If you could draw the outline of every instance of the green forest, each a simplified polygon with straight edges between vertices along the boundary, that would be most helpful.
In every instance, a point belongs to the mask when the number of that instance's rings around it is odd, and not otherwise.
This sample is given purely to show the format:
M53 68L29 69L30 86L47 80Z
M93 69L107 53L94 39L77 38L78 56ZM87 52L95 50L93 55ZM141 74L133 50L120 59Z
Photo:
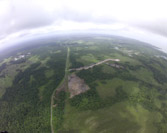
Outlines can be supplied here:
M57 50L61 50L63 52L49 55L44 55L44 53L38 53L43 55L39 55L43 59L48 57L49 56L49 59L44 66L39 59L39 61L38 62L31 64L28 68L23 71L20 70L14 79L11 87L6 88L6 92L0 100L0 130L5 130L12 133L27 133L34 132L32 133L43 132L51 132L50 129L50 98L53 91L58 85L61 80L63 79L64 75L65 64L66 58L66 48L60 48L56 47ZM46 76L46 73L48 70L52 72L51 76L49 77ZM5 69L5 65L1 65L1 69ZM9 63L22 63L20 62L16 62L12 62ZM37 50L37 52L41 50L39 47ZM37 55L32 55L35 56ZM42 88L41 90L39 89Z
M93 35L95 36L80 36L68 38L64 37L60 38L55 41L44 44L43 43L25 48L16 50L5 56L0 62L0 131L6 131L10 133L83 133L134 133L167 133L167 60L163 57L167 57L167 55L151 45L134 40L118 37ZM89 89L83 92L79 90L77 94L71 97L72 92L69 87L70 76L74 74L85 84L80 89L85 85L87 85ZM97 63L108 59L114 59L99 64ZM93 67L89 68L86 67L93 65ZM118 58L117 62L113 60Z

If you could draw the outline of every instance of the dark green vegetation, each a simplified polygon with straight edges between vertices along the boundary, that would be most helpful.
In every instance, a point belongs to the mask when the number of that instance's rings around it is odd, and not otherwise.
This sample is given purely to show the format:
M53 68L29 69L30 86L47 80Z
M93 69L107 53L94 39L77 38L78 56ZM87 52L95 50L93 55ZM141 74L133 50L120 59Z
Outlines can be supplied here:
M103 36L95 36L97 35L89 37L79 37L62 38L58 39L52 43L47 45L29 48L19 51L0 62L0 130L6 130L10 132L28 132L26 133L35 132L44 132L49 133L51 132L50 121L50 100L53 92L62 81L66 82L65 78L67 75L72 73L66 71L66 76L65 75L67 57L67 47L70 47L69 66L71 68L76 68L89 65L107 59L121 59L117 62L109 61L106 63L101 64L90 69L78 71L73 71L77 76L84 80L90 89L84 93L77 95L72 98L69 98L69 92L64 89L59 91L54 96L53 119L54 129L56 133L126 133L167 133L167 55L154 48L153 46L137 41L119 37ZM19 55L26 55L23 58Z
M54 125L54 130L56 130L56 131L62 126L63 122L64 109L65 105L66 94L65 91L60 91L57 96L55 102L56 107L52 110L54 110L53 113L53 117L55 117L56 121L55 119L55 123L53 123Z
M8 66L12 67L15 64L17 64L17 73L10 87L6 88L4 95L0 98L0 130L2 131L4 130L15 133L19 133L28 132L26 133L35 132L33 133L40 132L50 132L50 101L51 95L53 91L57 86L64 76L65 63L66 59L66 54L67 48L58 46L48 46L35 48L32 50L25 51L32 54L28 56L24 59L27 63L26 69L22 70L23 64L22 62L12 60L7 63L9 65L3 65L2 63L1 69L8 69ZM5 72L4 78L9 75Z

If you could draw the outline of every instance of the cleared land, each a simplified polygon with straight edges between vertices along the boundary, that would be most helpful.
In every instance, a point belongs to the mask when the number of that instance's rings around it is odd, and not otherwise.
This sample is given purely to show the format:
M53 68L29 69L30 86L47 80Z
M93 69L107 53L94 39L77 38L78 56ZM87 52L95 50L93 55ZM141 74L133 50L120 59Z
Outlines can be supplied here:
M75 97L73 96L78 95L87 91L88 90L89 90L88 84L87 86L84 81L84 80L79 78L79 77L74 74L71 74L68 78L68 86L70 94L70 98Z

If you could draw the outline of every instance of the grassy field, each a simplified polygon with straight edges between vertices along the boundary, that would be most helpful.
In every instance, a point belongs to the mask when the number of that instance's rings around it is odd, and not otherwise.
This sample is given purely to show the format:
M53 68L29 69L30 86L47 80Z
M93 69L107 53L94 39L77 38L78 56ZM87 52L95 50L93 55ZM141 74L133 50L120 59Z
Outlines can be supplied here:
M70 133L74 132L74 131L82 133L94 133L98 132L99 133L116 133L114 132L121 133L125 132L134 133L157 133L157 130L154 125L154 121L161 121L162 117L163 116L159 113L153 112L151 113L145 109L140 105L138 105L135 107L129 105L128 102L121 102L109 107L105 108L94 111L88 110L89 111L78 112L75 108L71 107L68 103L66 105L64 119L64 123L62 128L59 132L67 131Z
M126 81L119 79L116 78L111 80L106 80L102 82L98 81L96 83L98 84L97 88L96 88L100 96L103 98L111 97L115 95L115 89L120 86L123 86L123 90L127 93L129 94L133 94L138 93L139 90L138 85L139 87L138 83L131 81Z

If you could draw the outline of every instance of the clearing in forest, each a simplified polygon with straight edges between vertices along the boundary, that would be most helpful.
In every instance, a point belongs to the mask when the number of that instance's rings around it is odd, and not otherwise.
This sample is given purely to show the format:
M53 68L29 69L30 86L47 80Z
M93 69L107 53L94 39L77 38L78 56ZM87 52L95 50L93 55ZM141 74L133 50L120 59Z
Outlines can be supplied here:
M74 74L71 74L68 78L68 86L70 94L70 98L74 97L74 96L82 93L90 89L88 86L88 85L85 84L84 80L79 78L79 77Z

